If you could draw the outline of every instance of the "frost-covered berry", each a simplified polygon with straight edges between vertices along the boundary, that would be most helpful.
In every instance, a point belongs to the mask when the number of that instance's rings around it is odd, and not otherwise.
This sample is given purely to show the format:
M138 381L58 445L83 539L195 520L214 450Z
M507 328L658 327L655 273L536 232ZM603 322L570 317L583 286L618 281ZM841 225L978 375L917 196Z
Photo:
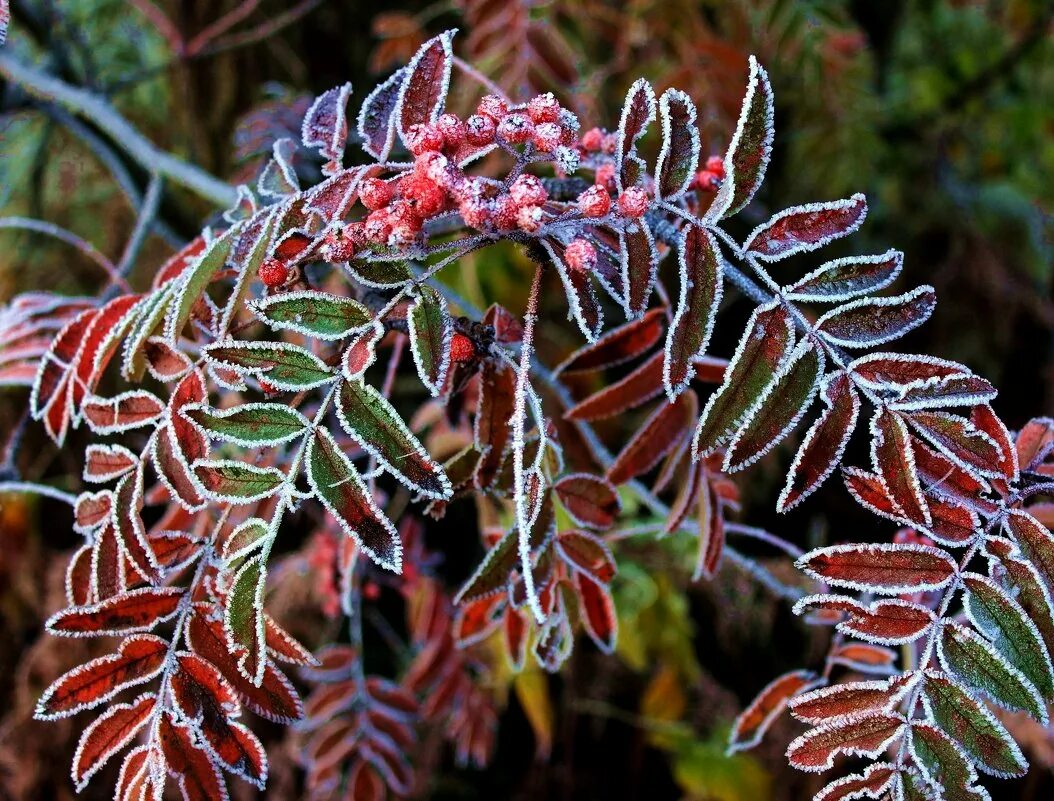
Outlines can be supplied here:
M485 228L493 217L493 208L491 204L481 197L468 197L459 203L458 211L467 226L479 229Z
M389 209L389 219L391 227L388 237L388 245L397 248L404 248L413 243L422 229L422 220L417 207L408 200L399 200L392 203Z
M479 147L488 145L493 143L496 133L497 125L494 119L487 115L477 114L468 118L466 122L466 139L469 144Z
M541 181L536 175L525 173L517 177L509 188L509 194L517 206L534 205L542 205L548 198L548 193Z
M596 170L594 184L610 190L615 189L615 166L610 163L606 163L599 166Z
M414 172L419 175L425 176L436 185L444 189L448 189L452 186L454 178L449 159L441 153L428 151L415 158Z
M364 233L368 241L377 244L386 244L392 228L392 224L388 207L371 212L367 217L364 226Z
M367 238L365 234L365 223L362 221L357 221L349 223L344 226L343 231L344 236L351 240L355 247L359 248L363 246L367 243Z
M510 144L521 144L531 139L534 131L534 125L526 115L519 113L514 113L506 116L498 126L497 135Z
M605 133L602 141L601 150L605 153L610 155L615 153L617 148L617 136L613 133Z
M363 206L372 212L388 205L394 197L394 189L391 184L379 178L371 177L362 181L359 187L359 196Z
M463 333L455 332L451 339L450 358L453 363L460 363L468 361L474 358L476 354L475 346L471 339Z
M587 152L597 152L602 148L604 137L604 133L601 129L594 127L583 134L581 140L582 147Z
M706 170L716 175L719 180L723 180L725 176L725 168L723 158L719 156L710 156L707 160L705 166Z
M406 144L409 151L416 156L427 151L438 151L444 146L444 136L435 125L414 124L406 132Z
M420 218L425 218L437 214L445 208L447 200L446 191L427 175L415 172L402 178L399 182L399 191L404 203Z
M267 258L261 264L258 269L258 275L263 283L267 286L273 288L282 286L289 280L289 270L286 264L280 260L275 258Z
M532 138L533 143L537 149L543 152L552 152L560 145L563 131L557 124L549 122L536 125Z
M479 115L489 116L496 123L500 122L508 113L508 105L503 99L495 95L486 95L480 101L475 112Z
M516 212L516 222L519 228L527 232L532 233L538 230L544 222L544 213L541 206L533 205L528 206L519 206Z
M694 181L695 186L699 189L706 192L715 191L721 186L721 178L715 173L707 169L697 172Z
M630 218L639 218L647 211L650 202L647 193L642 189L638 187L630 187L622 192L618 199L618 205L620 213L624 216Z
M556 167L566 176L577 171L580 165L580 157L576 149L562 144L553 151L554 162Z
M435 124L436 127L442 135L447 149L451 151L455 151L464 143L466 136L466 125L457 115L446 113L439 116Z
M573 112L568 109L561 109L557 121L564 131L566 136L562 141L566 144L571 144L577 136L581 126L579 119Z
M560 117L561 105L551 91L537 96L528 101L527 114L535 124L547 123L555 123Z
M586 239L577 238L568 245L564 254L564 260L569 268L581 272L591 272L597 265L597 255L594 245Z
M611 198L604 186L594 185L580 194L577 199L578 205L584 216L591 218L603 217L610 211L611 203Z
M520 205L511 194L503 194L496 198L493 203L493 223L499 230L508 230L517 227L517 215Z
M353 240L346 232L344 226L340 226L331 230L326 234L323 255L328 263L341 263L350 261L355 255L355 244Z

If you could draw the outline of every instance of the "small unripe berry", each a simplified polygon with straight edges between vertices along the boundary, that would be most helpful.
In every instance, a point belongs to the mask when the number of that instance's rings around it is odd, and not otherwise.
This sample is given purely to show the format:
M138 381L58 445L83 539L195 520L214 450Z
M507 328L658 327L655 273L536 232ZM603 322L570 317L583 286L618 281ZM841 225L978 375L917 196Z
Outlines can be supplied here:
M604 186L594 185L580 194L577 199L578 205L584 216L591 218L602 217L610 212L611 198Z
M531 99L527 106L527 112L532 121L537 124L544 123L554 123L559 119L561 106L559 102L551 92L546 92Z
M406 141L407 147L412 154L419 155L427 151L438 151L444 146L444 137L436 126L423 124L414 124L406 132Z
M289 271L287 265L279 259L273 258L267 258L261 264L258 269L258 275L263 283L267 286L273 288L282 286L288 281L289 275Z
M570 243L565 250L564 257L565 262L570 269L582 272L591 272L597 265L597 255L594 245L586 239L578 238Z
M610 155L615 153L617 148L617 136L613 133L606 133L603 138L601 148L605 153Z
M595 184L610 190L615 189L615 168L613 164L609 163L605 163L598 167L595 174Z
M647 193L642 189L638 187L629 187L618 197L618 205L620 213L624 216L630 218L639 218L647 211L650 202Z
M707 169L698 172L695 177L694 181L696 186L702 191L708 192L717 190L721 184L721 178L715 173Z
M468 143L474 146L485 146L493 143L497 127L495 120L491 116L478 114L470 117L466 123L466 139Z
M457 116L453 114L446 113L441 115L436 121L435 125L443 137L446 148L450 151L455 151L464 143L467 131L465 123Z
M328 232L325 238L323 254L328 263L341 263L350 261L355 255L355 244L351 237L346 234L344 226L340 226Z
M584 133L581 139L582 148L587 152L596 152L600 150L603 144L604 134L599 128L595 127Z
M526 115L519 113L514 113L506 116L499 125L497 131L498 136L510 144L521 144L531 139L534 131L534 125Z
M455 363L460 363L468 361L474 358L476 354L475 346L472 340L464 334L459 332L455 332L451 339L450 360Z
M392 224L388 209L384 208L372 212L366 219L364 227L364 233L368 241L377 244L386 244L392 228Z
M538 230L544 222L544 213L541 206L533 205L527 206L519 206L516 212L516 222L519 228L527 232L532 233Z
M568 175L577 171L580 165L580 155L576 149L565 145L560 145L553 151L554 163L557 169L565 175Z
M394 190L391 184L379 178L371 177L362 181L359 187L359 196L363 206L372 212L389 204L394 196Z
M509 194L517 206L532 205L540 205L548 199L547 191L539 178L533 174L525 173L517 177L509 188Z
M559 146L562 138L562 130L556 123L546 122L536 126L532 137L532 141L536 148L543 152L551 152Z
M707 160L705 166L706 170L716 175L719 180L723 180L725 176L725 168L723 158L719 156L710 156Z
M496 123L500 122L508 112L508 107L506 101L495 95L486 95L480 101L475 112L479 115L489 116Z

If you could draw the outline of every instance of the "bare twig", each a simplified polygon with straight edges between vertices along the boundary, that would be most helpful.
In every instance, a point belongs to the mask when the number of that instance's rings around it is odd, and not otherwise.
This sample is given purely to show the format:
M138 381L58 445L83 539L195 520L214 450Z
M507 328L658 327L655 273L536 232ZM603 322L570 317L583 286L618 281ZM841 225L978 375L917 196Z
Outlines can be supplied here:
M120 273L115 265L108 258L89 243L66 229L45 221L19 217L0 218L0 228L28 230L44 234L64 242L76 248L104 270L109 276L113 283L130 292L131 288L124 277Z
M125 249L117 266L117 270L122 277L127 277L137 258L158 210L164 183L163 179L158 173L152 175L137 218L135 226L127 243Z

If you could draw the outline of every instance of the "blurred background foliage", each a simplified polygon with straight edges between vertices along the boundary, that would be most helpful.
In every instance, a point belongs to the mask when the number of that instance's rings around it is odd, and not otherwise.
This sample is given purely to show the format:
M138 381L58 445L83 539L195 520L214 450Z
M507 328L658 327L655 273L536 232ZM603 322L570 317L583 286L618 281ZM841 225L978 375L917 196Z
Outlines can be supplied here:
M275 138L295 131L312 95L350 79L359 100L433 33L457 25L459 53L516 96L552 89L590 124L614 126L625 90L638 75L687 90L699 106L705 148L722 153L742 98L748 53L755 53L771 73L776 97L776 153L765 185L743 228L791 204L867 193L872 214L844 252L905 251L904 284L933 283L941 301L935 316L904 347L967 362L1002 388L997 408L1012 427L1054 408L1054 306L1051 295L1054 237L1054 2L1043 0L458 0L374 3L349 0L12 0L13 21L5 52L74 84L101 93L150 140L232 182L251 179ZM740 572L725 569L709 586L689 584L687 544L626 541L616 587L621 632L617 657L606 658L582 646L563 677L528 672L513 680L493 766L483 774L439 764L432 785L436 798L635 797L741 800L805 798L818 783L785 767L782 751L794 724L782 721L755 753L727 758L723 741L732 717L773 675L816 658L822 648L771 594ZM28 722L35 692L68 661L55 641L38 640L42 620L59 604L62 550L73 545L64 510L8 496L0 506L0 711L0 798L66 798L72 793L64 774L73 728ZM116 260L129 236L148 176L94 126L0 83L0 214L36 217L67 227ZM889 537L888 527L856 509L842 488L829 485L805 508L779 520L771 511L787 452L747 474L742 518L777 531L803 547L847 537ZM92 294L103 276L75 250L34 233L0 229L0 303L30 288ZM494 249L467 259L454 281L469 300L521 309L528 272L513 249ZM130 280L142 286L173 246L193 236L216 210L169 182L155 225ZM1036 766L1027 780L994 788L999 798L1051 798L1054 734L1037 728L1023 733ZM31 431L23 475L76 478L75 458L53 452ZM280 745L272 748L274 772L269 798L295 797L294 763ZM547 326L541 354L551 365L577 344L577 332ZM714 352L728 355L748 306L732 298ZM17 428L25 393L1 392L0 433ZM481 90L459 74L454 103L468 109Z

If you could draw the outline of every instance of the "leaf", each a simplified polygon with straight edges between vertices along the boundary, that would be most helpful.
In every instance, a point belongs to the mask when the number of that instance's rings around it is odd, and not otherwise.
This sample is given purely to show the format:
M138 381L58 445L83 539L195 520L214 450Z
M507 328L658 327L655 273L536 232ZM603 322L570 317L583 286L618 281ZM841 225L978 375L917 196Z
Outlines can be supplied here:
M221 775L206 751L196 745L192 738L189 724L177 722L171 712L165 711L160 717L157 737L169 771L176 779L185 801L203 801L207 799L219 799L226 801L228 796Z
M768 76L752 54L749 58L749 78L736 129L724 158L725 180L706 217L713 219L732 216L748 205L763 181L771 154L774 135L774 99Z
M303 434L311 423L299 412L284 404L274 403L248 403L221 410L198 404L191 404L183 407L179 412L195 424L207 435L247 447L274 446L287 442Z
M82 732L73 760L72 777L79 793L85 788L89 780L118 752L128 745L149 719L157 700L155 694L144 694L132 702L113 705Z
M262 683L266 659L265 627L263 606L266 583L266 554L259 554L247 560L233 576L224 611L224 631L237 659L237 668L245 677L258 686Z
M814 578L833 585L858 590L866 590L887 595L895 595L944 588L957 573L957 564L951 556L940 549L924 545L904 544L843 544L816 549L797 559L796 566Z
M863 798L874 799L884 799L895 781L901 775L891 763L881 762L868 766L863 773L847 775L828 784L814 796L813 801L852 801Z
M712 234L703 227L687 226L680 240L679 255L680 294L677 308L667 334L663 367L663 382L668 396L672 400L688 384L693 374L690 363L704 355L712 334L723 290L723 264L717 243Z
M822 385L821 394L827 407L805 435L788 471L788 476L777 503L777 511L784 512L789 511L818 489L839 464L856 425L860 407L860 399L847 374L840 371L829 376Z
M889 599L874 602L867 607L851 610L848 619L838 624L837 628L844 633L867 641L883 645L897 645L912 642L926 632L935 620L933 613L928 609L918 604L899 599Z
M34 717L40 720L52 720L69 716L107 701L125 689L149 681L159 673L168 651L168 642L152 635L133 635L122 641L116 654L94 659L67 672L53 683L43 694L37 704Z
M357 280L369 287L386 289L404 286L414 278L414 274L407 263L396 261L381 261L357 260L348 264L349 269Z
M400 138L406 143L408 129L415 124L425 124L434 122L442 112L448 89L453 58L452 39L456 31L449 30L423 44L406 68L394 113Z
M693 441L693 458L698 459L708 455L728 441L746 417L748 412L789 358L794 345L793 325L785 308L773 302L755 309L726 372L724 381L718 390L711 396L703 410Z
M306 459L308 480L312 490L345 531L372 560L382 567L399 574L402 569L402 547L396 528L379 510L355 467L340 449L330 433L325 428L316 428L314 437L309 438Z
M871 420L871 457L876 473L900 516L918 525L927 526L931 525L931 516L917 474L914 452L905 422L901 416L881 407Z
M395 128L395 111L407 72L406 68L402 68L374 88L364 101L357 118L357 131L361 140L360 144L366 152L380 162L387 160L394 142Z
M852 256L827 262L787 287L784 292L787 299L802 302L842 302L879 291L893 282L901 272L903 261L903 252L890 250L882 254L867 256Z
M1014 441L1006 426L987 403L974 406L971 410L971 421L977 429L991 438L996 444L1000 452L999 466L1004 477L1011 482L1019 479L1019 463Z
M1035 686L1018 670L1009 664L990 643L984 640L971 629L953 622L945 622L938 640L938 655L942 666L966 686L989 697L997 703L1007 708L1026 711L1045 725L1047 720L1045 707Z
M158 419L164 411L164 404L153 394L144 390L132 390L108 399L92 397L83 404L81 411L93 433L101 434L116 433L147 425Z
M608 469L606 479L617 486L652 469L659 461L687 436L698 409L698 403L694 392L685 392L671 403L662 402L622 450Z
M868 712L891 711L915 683L900 677L884 680L854 681L803 691L788 700L791 715L808 724L817 725L832 720Z
M97 483L105 483L125 474L136 467L138 463L137 457L128 449L120 445L108 445L92 444L87 447L85 454L85 463L82 475L85 481Z
M78 495L74 509L74 529L81 533L88 533L110 519L113 502L113 494L108 489L97 493L83 492Z
M45 624L45 628L52 633L70 636L107 636L148 631L159 623L169 619L178 611L184 592L182 588L159 588L148 587L129 591L89 606L74 607L55 613Z
M460 605L489 597L505 589L509 582L510 574L518 566L517 539L515 530L511 530L502 535L486 554L472 575L459 591L454 600L454 605Z
M262 545L270 530L267 522L257 517L253 517L238 525L223 542L221 553L222 557L229 563L241 558Z
M905 354L886 352L875 352L860 357L850 363L848 370L860 380L876 389L895 390L899 394L908 389L933 383L935 379L956 376L965 376L970 374L969 368L956 362L920 354Z
M657 278L658 253L652 233L645 219L641 218L626 225L619 233L619 259L622 282L625 292L622 302L627 318L640 317L646 310Z
M908 411L939 407L958 406L973 406L987 403L996 397L998 391L985 379L970 375L952 375L920 381L904 387L901 391L899 397L890 402L890 408Z
M301 129L301 141L305 147L317 149L324 160L334 163L334 168L339 168L344 152L348 135L348 126L346 116L346 106L353 87L349 82L321 93L314 101L303 118Z
M810 772L822 772L833 767L835 755L844 754L874 758L879 756L889 744L902 734L905 721L900 715L889 712L867 712L826 722L793 740L786 751L790 764L799 769Z
M627 187L637 184L644 174L646 167L640 158L636 156L636 144L638 139L643 136L656 114L656 103L654 90L644 78L636 80L626 95L617 132L615 162L617 187L620 192Z
M777 261L795 254L814 250L824 246L837 239L852 233L862 224L867 212L867 204L863 194L855 194L849 199L795 206L780 212L753 230L744 245L744 250L762 261Z
M445 297L429 286L419 286L417 296L408 313L409 334L412 354L421 381L433 396L439 396L442 392L450 365L450 351L453 328Z
M910 747L915 762L921 769L928 780L936 787L943 788L944 796L952 801L964 801L971 798L981 801L988 801L988 792L973 786L977 779L976 771L957 746L944 732L934 725L915 721L911 726Z
M273 198L279 201L289 200L295 202L300 200L297 196L300 191L299 180L293 165L297 147L295 141L289 137L280 137L273 142L271 159L266 163L257 180L256 187L258 193L265 198ZM276 240L281 238L281 230ZM276 247L274 255L279 255Z
M586 572L595 580L606 585L613 579L617 571L616 562L608 546L597 536L589 533L577 531L564 531L559 534L556 540L556 549L561 558L575 570Z
M574 577L583 614L582 620L587 633L600 650L606 654L613 653L617 641L618 621L613 601L608 589L583 572L577 572Z
M344 350L341 361L343 375L348 380L360 379L368 368L376 361L377 355L376 350L385 333L384 326L376 320L361 333L354 337Z
M583 473L564 475L553 485L553 489L569 514L577 525L604 531L614 525L621 511L621 503L615 487L609 482L601 478Z
M497 477L511 434L510 425L515 409L515 395L516 375L512 368L496 360L488 360L484 362L479 388L480 395L474 422L474 434L475 444L482 454L475 472L475 483L480 488L489 487Z
M649 310L642 316L610 330L598 339L573 352L556 370L557 374L571 374L604 369L625 363L647 351L661 338L665 320L663 308L654 308Z
M285 484L286 476L277 469L270 467L262 468L234 460L198 460L193 467L194 475L208 494L222 502L237 504L246 504L266 498L278 491Z
M806 340L800 344L745 416L739 429L728 446L723 468L726 473L736 472L752 464L778 444L797 424L810 407L823 374L824 360L821 352L812 341Z
M357 332L372 323L373 315L367 307L352 299L313 290L303 290L272 295L249 304L255 315L273 328L288 330L324 340L338 340Z
M730 731L727 752L732 753L750 749L758 744L772 724L784 710L791 698L816 685L818 676L810 670L796 670L781 675L767 685L736 718Z
M659 114L662 127L663 144L656 165L657 195L668 200L675 200L685 192L691 184L699 159L700 145L695 105L686 93L675 89L667 89L659 99Z
M581 401L566 412L565 419L591 421L611 417L638 406L662 394L661 376L665 357L658 351L623 378Z
M987 476L998 477L1002 475L1001 465L1002 455L996 443L966 419L945 412L933 411L918 411L905 415L905 418L922 437L947 458L967 470Z
M342 382L337 403L337 414L342 427L369 453L404 484L430 498L445 499L451 496L452 488L442 468L433 460L424 447L411 432L388 400L373 387L360 380Z
M1047 590L1054 598L1054 539L1049 530L1027 512L1020 510L1009 510L1004 525L1026 559L1035 567Z
M223 342L210 344L203 349L203 355L212 363L262 378L275 388L290 391L312 389L328 382L334 378L332 370L313 354L298 346L282 342Z
M1036 566L1031 562L1021 557L1013 543L1000 537L990 536L986 542L986 550L993 555L1005 572L1010 584L1017 589L1016 600L1025 611L1039 630L1049 655L1054 646L1054 604Z
M828 342L847 348L865 348L880 345L902 336L927 321L936 306L935 290L930 286L924 285L901 295L878 298L864 298L847 303L824 314L816 321L815 328Z
M236 233L240 230L239 225L234 225L212 240L201 254L195 258L191 265L179 278L173 289L171 305L163 304L168 309L165 318L165 338L175 345L190 317L193 308L208 285L224 267L230 254ZM148 335L153 333L152 327L144 332Z

